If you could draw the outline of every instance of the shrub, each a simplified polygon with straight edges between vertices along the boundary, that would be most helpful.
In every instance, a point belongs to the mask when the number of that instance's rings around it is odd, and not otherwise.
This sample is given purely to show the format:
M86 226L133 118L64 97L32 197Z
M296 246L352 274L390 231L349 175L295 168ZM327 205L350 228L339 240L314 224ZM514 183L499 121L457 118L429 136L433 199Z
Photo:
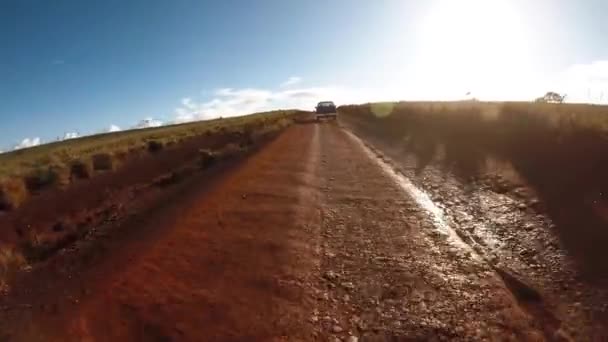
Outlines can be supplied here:
M17 179L5 181L3 184L0 184L0 210L12 210L17 208L27 199L28 193L25 184L22 179L18 178Z
M9 283L18 271L26 265L26 261L24 257L13 249L8 247L0 247L0 293L9 291L8 290Z
M92 167L93 169L91 162L89 162L82 160L76 160L71 163L70 167L70 171L72 178L79 179L87 179L91 177L92 173Z
M254 145L254 144L267 138L281 131L291 124L294 121L282 118L273 122L267 122L262 126L251 132L250 138L250 145Z
M92 160L93 168L96 171L107 171L112 170L114 166L114 162L113 157L111 154L107 153L99 153L92 156Z
M215 163L217 159L217 154L209 150L203 149L199 151L199 162L201 167L203 168L207 168L211 166Z
M55 167L42 167L32 171L32 172L25 177L25 182L27 189L31 192L37 192L43 189L59 183L60 183L60 170Z
M136 152L132 152L130 149L122 149L115 152L114 153L114 157L117 161L122 162L126 161L132 154L133 153L133 154Z
M63 166L57 166L51 167L52 171L56 174L56 179L54 184L58 185L62 187L68 186L71 182L71 172L70 168L65 165L61 165Z
M242 147L235 143L229 143L226 145L221 149L217 152L214 154L220 159L228 159L243 152L246 149Z
M147 146L148 151L152 153L158 152L162 150L163 148L164 147L162 142L154 140L150 140L152 141L148 141Z

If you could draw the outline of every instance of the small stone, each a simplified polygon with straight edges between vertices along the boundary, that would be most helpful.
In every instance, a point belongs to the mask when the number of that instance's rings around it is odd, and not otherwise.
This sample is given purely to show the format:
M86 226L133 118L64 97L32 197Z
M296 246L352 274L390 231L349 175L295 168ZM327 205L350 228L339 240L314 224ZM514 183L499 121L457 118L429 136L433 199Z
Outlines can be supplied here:
M349 290L353 290L354 288L354 284L351 282L344 282L340 284L342 285L341 286L346 289Z
M573 341L572 337L565 331L561 328L556 331L555 332L553 338L554 341L565 341L563 342L569 341Z
M338 325L334 325L332 328L332 331L335 333L341 333L343 331L342 327Z
M533 229L534 228L534 224L529 223L527 224L526 224L523 226L524 230L529 231Z
M361 331L366 331L368 329L368 325L364 322L363 321L359 321L357 325L358 329Z
M525 203L521 203L518 205L518 209L523 210L527 209L527 205Z
M318 318L317 316L313 315L312 317L311 315L310 322L313 323L317 323L319 319Z
M346 340L346 342L358 342L358 337L354 336L349 336Z
M331 271L327 271L324 275L325 278L329 280L333 280L337 278L337 276L334 271L329 270Z

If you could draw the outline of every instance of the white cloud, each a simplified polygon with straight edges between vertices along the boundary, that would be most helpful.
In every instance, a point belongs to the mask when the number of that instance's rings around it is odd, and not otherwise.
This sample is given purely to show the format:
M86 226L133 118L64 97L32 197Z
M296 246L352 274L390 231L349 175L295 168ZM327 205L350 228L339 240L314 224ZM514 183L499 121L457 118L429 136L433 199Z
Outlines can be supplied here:
M247 88L243 89L221 88L214 92L215 97L205 102L197 102L188 97L181 100L181 106L175 109L174 115L175 119L170 123L181 123L214 118L221 116L231 116L263 110L271 107L273 99L273 93L267 90Z
M121 128L118 126L113 124L111 125L107 128L106 128L105 132L109 133L112 132L116 132L121 131Z
M163 125L163 122L159 120L151 118L146 118L142 120L138 123L138 124L134 126L134 128L139 129L145 128L158 127Z
M195 108L195 104L193 103L191 98L183 98L182 101L181 100L183 106L189 109L193 109Z
M80 135L76 132L69 132L65 133L63 138L62 139L62 140L66 140L78 138L79 136Z
M287 80L280 85L281 88L285 88L293 86L300 83L302 81L301 77L295 76L291 76L293 77L289 77L288 80Z
M38 137L34 137L36 138L27 138L23 139L20 143L15 146L14 149L15 150L37 146L41 144L41 139Z
M338 104L365 103L363 102L396 100L400 99L398 89L362 89L334 86L325 86L302 88L286 88L279 86L276 90L249 88L238 89L232 88L221 88L214 91L212 98L206 101L197 101L188 97L181 100L181 105L174 112L174 118L170 123L181 123L216 118L221 116L226 117L276 109L297 109L312 110L318 101L331 100Z

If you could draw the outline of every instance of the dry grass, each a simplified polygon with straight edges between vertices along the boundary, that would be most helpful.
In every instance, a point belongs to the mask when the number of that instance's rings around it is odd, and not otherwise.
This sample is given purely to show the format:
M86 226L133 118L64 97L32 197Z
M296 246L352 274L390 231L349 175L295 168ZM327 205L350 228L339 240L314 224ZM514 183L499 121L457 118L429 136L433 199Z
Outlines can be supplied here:
M487 171L487 160L493 160L510 165L520 179L535 191L556 226L556 230L572 254L580 256L583 264L602 274L608 274L608 264L602 261L608 257L608 251L604 246L608 244L608 131L608 106L567 104L456 102L458 103L390 103L343 107L339 109L342 119L348 122L364 136L371 136L402 148L403 153L415 156L419 173L432 163L444 172L456 176L463 184L483 180Z
M258 128L267 133L283 127L290 122L296 111L274 111L224 119L220 119L146 129L125 131L98 135L49 144L3 154L0 154L0 210L10 210L18 207L31 195L51 187L65 187L75 180L93 177L96 172L105 172L114 170L131 156L140 153L156 153L168 146L173 146L200 135L212 135L218 133L240 132L256 140L259 134Z
M94 171L111 171L114 167L115 164L114 157L111 153L98 153L91 156L92 162L92 167Z
M199 163L202 169L207 168L211 166L216 162L217 158L217 153L213 151L211 151L207 149L201 149L199 152Z
M91 177L93 173L93 164L91 159L87 159L81 160L77 159L70 162L70 172L72 179L87 179Z
M533 184L540 183L552 178L559 178L559 184L551 184L560 187L570 184L581 184L581 178L588 178L586 186L593 187L595 182L601 182L596 177L599 170L607 167L608 157L605 152L608 147L608 107L602 106L560 104L463 102L439 103L388 103L341 107L340 112L344 119L349 120L366 133L375 135L399 144L409 153L415 154L421 169L440 155L445 168L465 180L480 175L488 157L496 158L511 163L525 179Z
M247 149L246 147L243 147L236 143L229 143L216 153L221 159L231 158L230 157L237 155L241 153Z
M25 266L26 266L26 261L24 257L12 248L4 247L0 247L0 294L8 291L10 282L17 272Z
M26 186L22 178L17 178L15 179L8 179L0 184L0 210L10 210L15 208L21 205L26 200L28 196L28 192Z

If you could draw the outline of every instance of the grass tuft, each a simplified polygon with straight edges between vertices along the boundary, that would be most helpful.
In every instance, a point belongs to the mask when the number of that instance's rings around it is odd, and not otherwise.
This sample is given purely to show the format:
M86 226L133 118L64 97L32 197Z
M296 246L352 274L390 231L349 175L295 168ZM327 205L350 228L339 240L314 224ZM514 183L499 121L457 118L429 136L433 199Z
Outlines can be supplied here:
M8 247L0 247L0 293L6 293L9 289L9 285L11 281L19 270L26 266L26 261L24 257L19 253L12 248Z
M46 188L59 183L60 177L60 171L54 167L48 166L46 167L40 167L34 170L28 174L25 178L25 183L27 188L30 193L35 193L40 191Z
M93 168L92 162L87 160L82 160L78 159L80 160L75 160L71 162L70 169L72 179L87 179L92 176Z
M92 178L96 171L112 171L135 156L147 152L157 153L167 147L186 142L197 136L212 136L218 134L235 134L241 148L248 149L259 137L282 128L299 111L273 111L223 119L219 119L146 129L110 133L51 143L21 150L0 154L0 210L12 210L18 207L31 195L49 188L67 186L74 180ZM208 166L219 155L203 153L200 158L202 164Z
M92 165L94 170L97 171L109 171L113 170L114 166L114 159L112 154L108 153L99 153L92 156Z
M205 169L210 167L216 162L218 157L216 152L211 151L206 149L203 149L199 150L199 163L201 167L201 168Z
M147 142L147 148L149 152L154 153L158 152L162 150L164 146L162 142L160 141L154 140L152 140Z
M28 196L28 192L24 182L21 178L14 178L6 181L0 185L0 210L8 211L9 210L13 210L17 208L26 200Z

